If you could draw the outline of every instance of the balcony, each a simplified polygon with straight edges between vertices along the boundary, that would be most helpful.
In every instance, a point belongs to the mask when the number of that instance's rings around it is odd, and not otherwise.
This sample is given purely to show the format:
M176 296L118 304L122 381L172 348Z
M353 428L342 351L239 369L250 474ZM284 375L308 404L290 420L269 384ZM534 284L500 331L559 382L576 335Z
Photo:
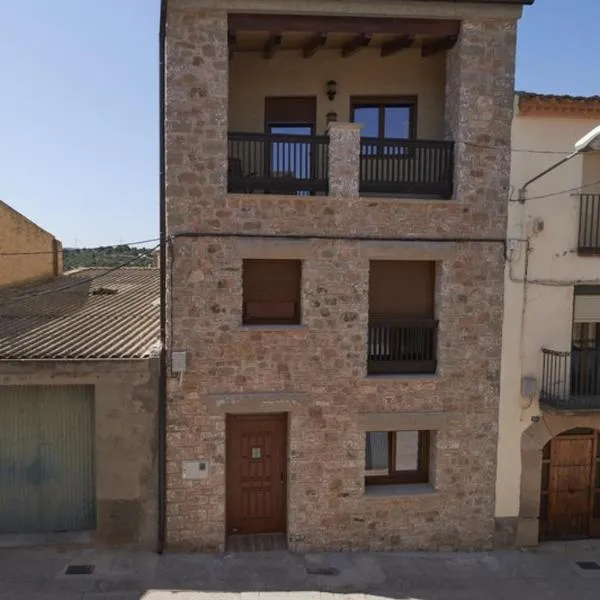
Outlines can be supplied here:
M304 195L328 194L328 152L329 140L328 136L293 135L257 133L238 133L230 132L228 136L228 193L248 193Z
M600 194L581 194L580 199L579 232L578 239L578 254L600 254Z
M559 352L546 349L542 349L543 359L542 383L540 394L540 403L556 410L567 411L591 411L600 410L600 350L593 347L575 349L570 352Z
M452 197L454 161L453 152L454 142L440 141L361 138L360 173L359 189L362 194L419 195L446 198Z
M400 374L432 374L436 372L437 364L437 320L404 320L380 318L370 318L368 330L368 359L367 370L369 375Z
M297 135L273 133L229 132L228 137L228 193L245 193L299 195L327 195L329 191L329 166L330 140L328 135ZM450 198L453 190L453 171L454 167L453 142L420 140L360 138L359 187L360 194L403 196L409 195L444 198ZM348 148L331 147L333 151L348 155Z

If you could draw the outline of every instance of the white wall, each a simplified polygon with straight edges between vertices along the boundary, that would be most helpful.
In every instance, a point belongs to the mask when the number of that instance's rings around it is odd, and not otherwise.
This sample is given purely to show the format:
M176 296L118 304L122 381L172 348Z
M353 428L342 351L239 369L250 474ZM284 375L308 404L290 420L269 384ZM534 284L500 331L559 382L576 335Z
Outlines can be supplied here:
M535 197L573 188L600 179L600 153L572 159L527 188L525 205L509 202L508 239L523 240L529 236L530 246L527 287L522 282L525 260L525 242L519 241L506 271L498 458L496 497L496 517L518 517L521 471L521 434L539 413L537 399L530 403L520 395L521 376L532 376L541 381L541 349L570 350L572 325L573 290L576 282L600 282L600 257L580 257L577 253L579 198L570 193L539 199ZM550 154L513 151L511 170L511 195L518 198L518 190L528 180L571 152L575 141L599 123L594 120L576 117L520 116L516 110L512 131L512 149L533 149L560 153ZM600 187L593 187L586 191L600 193ZM544 229L535 234L535 222Z

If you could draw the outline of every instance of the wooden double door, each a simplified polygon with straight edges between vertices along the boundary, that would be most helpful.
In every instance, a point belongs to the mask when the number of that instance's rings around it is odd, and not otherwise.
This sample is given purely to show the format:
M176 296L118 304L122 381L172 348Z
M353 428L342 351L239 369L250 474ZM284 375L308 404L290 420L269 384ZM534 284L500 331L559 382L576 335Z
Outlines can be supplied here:
M548 539L571 539L600 536L600 451L597 432L585 429L575 429L555 437L544 448L542 464L542 485L540 515L540 537Z
M282 533L286 531L287 483L287 414L257 414L255 415L228 415L226 431L226 525L227 535L238 534Z

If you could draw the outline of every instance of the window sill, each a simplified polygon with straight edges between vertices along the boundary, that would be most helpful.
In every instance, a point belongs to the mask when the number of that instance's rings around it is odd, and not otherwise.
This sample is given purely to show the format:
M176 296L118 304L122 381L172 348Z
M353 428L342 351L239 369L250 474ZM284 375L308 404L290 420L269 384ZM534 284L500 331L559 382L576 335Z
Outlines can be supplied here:
M421 381L436 380L440 378L439 372L434 373L416 373L394 374L367 374L364 378L370 381L391 380L402 380L406 381L415 380Z
M244 324L240 326L240 330L247 331L269 331L292 330L298 330L307 329L307 326L303 324L292 324L286 325L287 324L258 325L252 325Z
M365 497L374 497L378 498L385 497L411 496L432 495L437 494L436 490L428 483L422 483L418 484L408 484L386 485L373 485L365 486Z

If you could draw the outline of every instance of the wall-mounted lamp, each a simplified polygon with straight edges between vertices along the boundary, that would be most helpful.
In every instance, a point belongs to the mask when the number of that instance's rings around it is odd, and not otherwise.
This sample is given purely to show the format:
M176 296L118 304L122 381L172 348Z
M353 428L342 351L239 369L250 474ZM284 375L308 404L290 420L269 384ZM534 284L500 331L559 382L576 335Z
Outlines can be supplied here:
M334 100L337 94L337 82L334 80L328 80L326 86L326 94L329 100L332 101Z
M332 111L329 111L326 116L326 120L327 124L329 124L338 120L338 115L336 112Z

